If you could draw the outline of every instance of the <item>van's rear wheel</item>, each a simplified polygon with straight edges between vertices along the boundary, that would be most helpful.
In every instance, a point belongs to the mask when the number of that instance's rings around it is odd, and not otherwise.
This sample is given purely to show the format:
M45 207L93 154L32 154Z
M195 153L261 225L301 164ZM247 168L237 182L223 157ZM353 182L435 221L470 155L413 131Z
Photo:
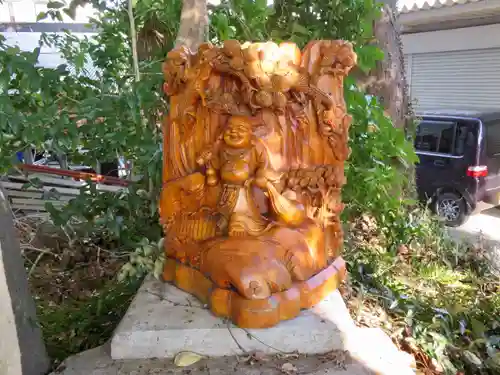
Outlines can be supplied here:
M445 192L438 195L435 201L435 211L438 216L444 221L445 225L452 227L456 227L462 225L466 221L468 216L466 210L467 206L464 198L458 194L450 192Z

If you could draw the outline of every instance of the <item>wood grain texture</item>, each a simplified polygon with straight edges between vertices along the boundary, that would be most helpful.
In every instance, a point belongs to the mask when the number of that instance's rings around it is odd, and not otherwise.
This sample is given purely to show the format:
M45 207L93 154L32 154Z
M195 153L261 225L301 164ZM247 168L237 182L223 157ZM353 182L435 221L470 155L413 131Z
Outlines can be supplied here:
M170 97L170 112L164 123L164 151L163 188L160 201L160 215L166 237L165 248L168 260L163 277L207 303L215 314L228 317L242 327L268 327L297 315L300 309L312 306L337 287L345 272L340 253L343 241L340 214L342 210L341 189L345 182L344 163L349 154L348 133L351 117L347 114L343 94L343 79L357 62L351 44L343 41L312 41L301 51L292 43L244 43L229 39L219 48L205 42L194 53L184 46L170 51L163 67L165 79L164 90Z

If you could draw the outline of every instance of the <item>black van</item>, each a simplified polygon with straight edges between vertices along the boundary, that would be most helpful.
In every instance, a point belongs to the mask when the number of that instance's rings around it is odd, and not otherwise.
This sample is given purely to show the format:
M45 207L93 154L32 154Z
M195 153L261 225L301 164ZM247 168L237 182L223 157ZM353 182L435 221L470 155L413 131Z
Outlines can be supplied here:
M416 168L416 180L417 190L421 199L431 204L431 208L450 226L460 226L475 209L478 202L482 201L496 205L500 204L500 111L469 112L463 111L442 111L440 112L425 112L417 115L419 122L416 133L415 144L416 151L420 161Z

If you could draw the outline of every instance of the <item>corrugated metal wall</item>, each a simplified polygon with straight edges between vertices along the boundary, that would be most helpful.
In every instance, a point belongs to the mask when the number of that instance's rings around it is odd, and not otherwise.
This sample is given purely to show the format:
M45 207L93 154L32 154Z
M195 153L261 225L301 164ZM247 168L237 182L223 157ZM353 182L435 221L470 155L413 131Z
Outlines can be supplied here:
M425 110L452 109L500 109L500 48L490 48L492 49L454 51L412 54L406 57L405 66L410 84L411 95L415 108L420 111Z

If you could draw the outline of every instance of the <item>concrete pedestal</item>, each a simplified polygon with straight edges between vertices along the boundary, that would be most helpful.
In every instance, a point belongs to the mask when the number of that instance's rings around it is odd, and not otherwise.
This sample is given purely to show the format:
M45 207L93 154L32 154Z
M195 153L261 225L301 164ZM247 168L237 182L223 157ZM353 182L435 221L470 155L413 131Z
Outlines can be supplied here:
M171 358L181 351L191 351L210 357L230 356L258 350L269 354L295 351L305 354L317 354L337 350L348 350L353 357L380 373L401 375L414 373L410 366L412 362L411 356L398 351L387 335L378 329L362 329L355 326L339 293L335 292L313 308L302 312L297 318L283 322L272 328L247 330L241 329L214 316L194 297L171 285L147 278L137 294L128 311L112 337L111 344L111 358L119 359Z

